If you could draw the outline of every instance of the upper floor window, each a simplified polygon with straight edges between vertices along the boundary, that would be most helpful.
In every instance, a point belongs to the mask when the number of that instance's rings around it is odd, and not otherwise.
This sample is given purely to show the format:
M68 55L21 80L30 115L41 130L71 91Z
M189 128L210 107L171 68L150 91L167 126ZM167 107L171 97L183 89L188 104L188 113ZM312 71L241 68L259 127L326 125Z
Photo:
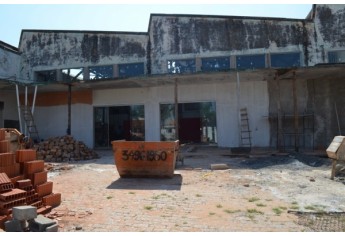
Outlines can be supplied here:
M264 68L266 67L265 58L265 54L260 54L256 55L242 55L236 56L236 63L237 69L255 69Z
M114 77L113 72L113 66L111 65L107 66L99 66L89 67L89 78L92 79L105 79L112 78Z
M62 69L62 80L64 81L79 80L83 80L83 68L73 68L71 69Z
M126 77L137 76L144 75L145 74L144 67L144 63L132 63L130 64L119 64L119 77Z
M202 63L202 67L201 70L204 71L222 71L229 70L230 68L230 58L228 57L214 57L210 58L203 58L201 59Z
M46 82L53 81L57 81L57 71L55 70L48 70L46 71L39 71L35 72L36 76L36 80L40 82Z
M271 67L274 68L282 68L295 67L299 67L301 66L300 53L275 53L277 54L272 54L270 55L271 59Z
M340 50L342 51L336 51L328 52L328 59L329 63L345 63L345 50Z
M180 60L168 60L168 73L172 74L185 73L193 73L196 71L195 60L196 59L182 59Z

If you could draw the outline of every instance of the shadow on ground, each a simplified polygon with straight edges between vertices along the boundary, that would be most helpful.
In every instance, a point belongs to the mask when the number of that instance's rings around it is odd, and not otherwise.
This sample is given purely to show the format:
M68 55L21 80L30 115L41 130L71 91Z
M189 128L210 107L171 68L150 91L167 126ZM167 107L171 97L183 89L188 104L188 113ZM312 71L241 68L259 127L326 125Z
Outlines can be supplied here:
M181 175L179 174L174 174L173 178L120 178L111 183L107 188L108 189L117 189L138 190L181 190L182 181L183 179Z

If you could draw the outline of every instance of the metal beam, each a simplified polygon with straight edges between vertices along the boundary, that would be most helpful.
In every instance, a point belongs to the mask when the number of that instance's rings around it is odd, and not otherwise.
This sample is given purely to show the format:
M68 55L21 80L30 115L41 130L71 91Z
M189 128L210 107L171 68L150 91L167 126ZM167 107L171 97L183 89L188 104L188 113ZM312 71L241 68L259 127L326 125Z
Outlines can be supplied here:
M33 116L34 115L34 111L36 99L37 91L37 84L35 87L33 100L31 112Z

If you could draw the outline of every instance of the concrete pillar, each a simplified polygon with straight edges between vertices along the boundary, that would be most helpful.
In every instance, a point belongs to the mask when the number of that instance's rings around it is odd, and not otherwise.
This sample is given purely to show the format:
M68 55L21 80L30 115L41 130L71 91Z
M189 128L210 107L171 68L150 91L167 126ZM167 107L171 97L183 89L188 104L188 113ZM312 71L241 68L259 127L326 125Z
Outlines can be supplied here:
M61 82L62 80L63 82L63 74L61 69L57 69L56 72L56 77L57 81Z
M202 61L200 57L196 57L195 61L196 71L197 72L203 71L202 70Z
M90 80L89 69L89 67L84 67L83 70L83 80Z
M118 64L114 64L116 65L113 65L113 76L114 78L118 78L119 76L119 68Z
M230 58L230 69L236 69L237 65L236 67L236 56L235 55L231 55Z

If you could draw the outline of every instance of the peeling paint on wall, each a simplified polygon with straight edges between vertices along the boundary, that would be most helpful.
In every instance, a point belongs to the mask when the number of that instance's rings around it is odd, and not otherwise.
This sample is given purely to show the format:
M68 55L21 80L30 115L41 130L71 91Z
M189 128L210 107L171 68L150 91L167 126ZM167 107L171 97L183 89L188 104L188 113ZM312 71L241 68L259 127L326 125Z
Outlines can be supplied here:
M22 65L24 69L22 75L26 79L33 79L33 70L45 70L80 67L99 65L109 65L122 63L141 62L146 62L146 53L148 38L147 34L143 33L126 33L106 32L87 32L65 31L23 31L20 44L20 50L22 53ZM26 78L25 73L28 73L30 78Z
M294 51L298 51L305 43L309 41L305 33L303 20L281 20L257 19L222 17L214 17L170 16L166 16L156 15L151 18L150 37L153 39L151 49L151 55L153 63L153 73L159 73L166 59L175 55L197 55L201 57L207 55L211 52L218 52L219 57L224 51L228 54L247 54L253 50L262 50L262 52L269 52L290 51L292 47Z
M4 49L0 48L0 79L15 79L17 78L18 68L20 60L20 55L16 54Z

